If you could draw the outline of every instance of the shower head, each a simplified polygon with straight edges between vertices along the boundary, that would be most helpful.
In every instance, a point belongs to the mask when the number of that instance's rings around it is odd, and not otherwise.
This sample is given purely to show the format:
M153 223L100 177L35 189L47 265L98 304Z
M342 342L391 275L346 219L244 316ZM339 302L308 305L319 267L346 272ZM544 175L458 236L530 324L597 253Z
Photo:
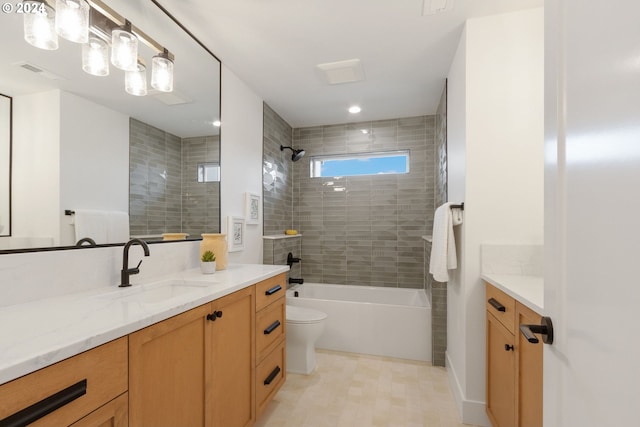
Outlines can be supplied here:
M294 163L295 162L302 158L305 154L305 150L303 149L296 150L291 147L281 145L279 150L283 151L285 149L290 149L293 153L291 159Z

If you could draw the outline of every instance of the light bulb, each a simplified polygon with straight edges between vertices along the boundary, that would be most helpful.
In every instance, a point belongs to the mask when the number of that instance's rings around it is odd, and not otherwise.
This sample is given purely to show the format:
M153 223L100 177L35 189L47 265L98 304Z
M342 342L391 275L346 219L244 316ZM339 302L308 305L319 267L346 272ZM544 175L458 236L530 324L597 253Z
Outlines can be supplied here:
M24 38L30 44L36 47L47 50L54 50L58 49L58 36L55 30L55 11L45 3L37 0L27 0L23 2L26 10L28 4L31 11L37 10L37 13L27 13L23 14L24 32Z
M56 7L55 28L58 35L70 41L78 43L88 43L89 14L90 6L85 0L56 0Z
M91 75L100 76L107 76L109 73L108 44L103 40L95 36L90 36L88 43L83 44L82 52L83 70Z
M138 67L137 61L138 51L138 38L131 31L131 24L127 22L126 26L112 30L112 42L111 63L116 67L125 71L137 71Z
M165 48L164 52L160 53L152 58L152 69L151 86L156 89L163 92L171 92L173 89L173 62L169 57L168 52Z
M143 96L147 95L146 66L137 60L137 69L134 71L129 71L125 72L125 89L127 93L137 96Z

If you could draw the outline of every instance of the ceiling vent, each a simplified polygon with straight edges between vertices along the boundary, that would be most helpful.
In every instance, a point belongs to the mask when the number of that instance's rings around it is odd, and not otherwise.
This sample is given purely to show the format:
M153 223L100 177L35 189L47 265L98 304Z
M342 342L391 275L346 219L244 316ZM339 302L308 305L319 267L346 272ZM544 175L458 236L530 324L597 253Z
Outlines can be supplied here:
M423 0L423 8L422 15L425 16L433 15L445 12L448 12L452 10L454 0Z
M337 62L327 63L317 65L316 68L327 83L331 85L356 82L364 80L364 72L360 59L352 59Z
M27 62L18 62L11 65L16 66L28 71L34 73L51 80L65 80L64 78L43 68Z
M172 106L192 103L193 101L185 96L178 93L174 90L173 92L162 92L158 91L154 94L150 93L154 98L165 105Z

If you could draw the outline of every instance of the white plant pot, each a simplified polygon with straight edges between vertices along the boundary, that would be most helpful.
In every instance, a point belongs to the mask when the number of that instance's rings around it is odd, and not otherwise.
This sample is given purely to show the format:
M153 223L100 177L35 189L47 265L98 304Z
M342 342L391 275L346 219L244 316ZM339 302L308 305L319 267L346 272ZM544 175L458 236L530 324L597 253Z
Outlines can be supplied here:
M201 267L201 270L203 274L211 274L215 273L216 269L216 262L214 261L212 262L202 262L200 263Z

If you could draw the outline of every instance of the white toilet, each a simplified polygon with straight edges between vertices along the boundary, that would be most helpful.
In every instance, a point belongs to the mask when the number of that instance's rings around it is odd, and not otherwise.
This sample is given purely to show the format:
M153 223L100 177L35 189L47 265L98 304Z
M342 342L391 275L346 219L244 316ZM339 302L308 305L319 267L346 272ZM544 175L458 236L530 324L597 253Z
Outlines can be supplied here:
M325 325L326 313L314 309L298 306L286 305L286 320L287 334L286 343L287 371L294 373L307 375L313 372L316 366L315 343L322 333Z

